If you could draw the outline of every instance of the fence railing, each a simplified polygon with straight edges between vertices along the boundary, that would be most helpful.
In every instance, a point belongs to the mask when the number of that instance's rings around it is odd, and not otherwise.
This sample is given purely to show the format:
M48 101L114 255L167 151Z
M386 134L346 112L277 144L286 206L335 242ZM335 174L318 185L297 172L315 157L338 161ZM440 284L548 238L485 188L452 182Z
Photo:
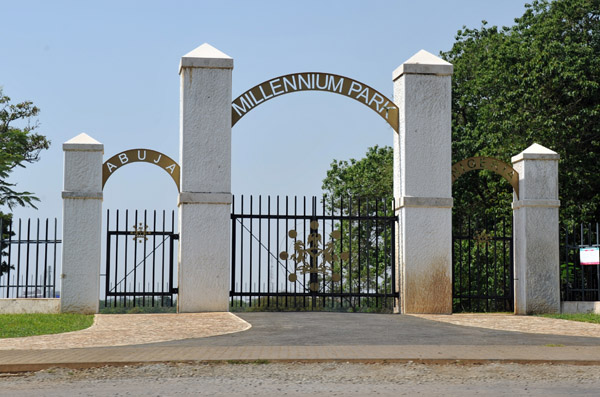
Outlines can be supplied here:
M24 221L20 219L7 222L0 219L1 238L0 243L0 298L53 298L58 297L60 289L57 285L57 271L60 275L60 254L58 245L62 242L57 236L58 225L56 217L54 220L47 219L44 221L28 219Z
M600 300L600 272L599 265L582 265L580 262L580 248L587 247L600 247L600 227L599 223L589 224L581 224L571 229L567 228L561 229L561 257L560 261L561 283L561 299L564 301L596 301Z

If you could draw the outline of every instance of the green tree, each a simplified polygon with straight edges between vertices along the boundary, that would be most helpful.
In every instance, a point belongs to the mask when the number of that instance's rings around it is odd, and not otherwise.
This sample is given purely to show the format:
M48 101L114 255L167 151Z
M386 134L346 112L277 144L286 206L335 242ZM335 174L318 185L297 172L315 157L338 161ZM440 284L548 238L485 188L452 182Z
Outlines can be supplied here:
M600 219L600 99L600 0L536 0L530 5L512 27L488 27L485 21L480 29L464 29L458 32L455 43L450 51L442 53L442 57L454 64L452 111L453 161L476 155L493 156L509 163L511 157L535 142L560 153L559 176L562 220L590 221ZM455 208L466 215L480 207L510 215L511 190L508 184L495 175L484 172L467 174L454 183Z
M29 206L36 208L33 203L40 200L30 192L15 190L16 184L8 181L11 172L17 167L24 167L39 160L39 155L42 150L49 148L50 142L42 135L33 132L39 125L32 119L39 114L39 109L29 101L13 104L8 96L4 95L0 87L0 206L6 206L11 210L16 206ZM12 214L0 212L0 221L2 225L1 236L3 240L8 237L10 223L12 219ZM0 276L12 267L3 260L0 264ZM1 244L0 248L1 256L5 255L5 245Z
M393 149L390 147L381 147L375 146L368 149L364 158L358 160L354 159L347 160L334 160L331 164L326 177L323 181L322 188L328 196L336 197L386 198L391 200L393 197Z
M464 28L458 32L452 49L440 55L455 66L452 84L452 157L454 162L473 156L493 156L510 164L510 158L536 142L560 153L559 176L562 225L600 220L600 71L600 0L537 0L525 6L525 13L510 27L489 27L484 20L480 29ZM455 234L468 217L476 226L470 230L482 240L475 245L465 241L460 251L465 258L478 258L490 248L482 236L495 236L496 231L511 228L512 187L499 176L485 170L462 175L453 185ZM371 148L363 160L333 161L322 188L329 193L362 196L392 194L392 148ZM461 285L466 295L486 295L501 294L510 281L493 281L486 269L497 269L496 262L483 269L476 262L468 273L477 277ZM478 302L486 308L488 302Z
M358 217L389 216L394 215L392 186L393 166L393 151L391 147L370 147L363 159L337 160L333 161L322 186L326 194L324 199L327 207L338 213L354 216L354 220L344 220L336 224L335 228L340 231L341 238L334 241L336 254L346 253L347 259L343 261L334 261L332 273L341 275L341 282L332 284L335 292L358 292L391 291L392 280L390 267L393 236L388 222L381 220L358 220ZM392 300L378 299L365 300L354 297L345 299L344 303L354 307L369 308L376 311L389 310L392 305Z

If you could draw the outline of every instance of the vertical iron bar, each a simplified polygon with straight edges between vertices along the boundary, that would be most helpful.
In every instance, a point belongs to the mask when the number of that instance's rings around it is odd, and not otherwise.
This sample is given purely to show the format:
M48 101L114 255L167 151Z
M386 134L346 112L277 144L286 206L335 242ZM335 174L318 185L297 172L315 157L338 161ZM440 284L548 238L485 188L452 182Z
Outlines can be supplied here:
M340 242L341 252L345 252L343 247L344 247L345 236L344 234L343 203L343 196L340 195L339 199L340 201L339 209L340 219L340 228L341 240ZM344 268L342 259L340 257L339 261L340 273L340 286L339 291L342 295L344 291L344 280L343 276L344 272ZM340 303L340 308L343 308L343 304L344 300L340 297L339 301ZM333 195L332 197L332 209L333 207Z
M376 292L375 306L380 309L380 302L378 294L379 294L379 240L380 236L379 223L379 204L380 198L376 198L375 201L375 253L375 294ZM385 299L381 302L381 303L385 302ZM382 309L384 305L381 305Z
M166 249L165 250L164 242L166 238L166 210L162 210L162 226L161 230L163 234L162 235L163 241L162 239L163 244L161 248L161 261L162 265L161 272L161 286L160 290L161 294L161 306L164 307L165 305L165 299L166 293L170 293L173 286L169 283L168 279L172 273L171 266L171 262L169 259L169 274L166 273L165 253ZM171 258L174 254L170 248L169 253ZM165 278L167 278L167 285L168 291L165 287ZM173 237L169 234L169 238ZM172 302L171 302L169 306L172 306Z
M116 215L115 229L117 233L115 235L115 250L114 273L114 287L115 291L112 292L117 292L118 282L118 272L119 250L119 228L120 214L118 209ZM117 308L119 300L123 303L124 297L119 298L116 294L113 298L113 306ZM110 250L107 250L107 270L111 264L108 259L110 255ZM112 237L107 233L107 242ZM106 280L111 280L107 273ZM107 230L108 228L108 212L107 214Z
M21 242L20 244L21 239L22 223L21 219L19 219L18 230L17 256L17 263L16 267L17 271L16 278L16 291L15 298L19 297L20 282L21 270Z
M234 297L233 293L235 292L236 260L236 247L237 249L236 240L236 227L235 204L235 195L232 196L231 213L232 241L231 262L230 299L230 305L233 309L234 301Z
M8 242L8 258L7 263L9 266L7 270L6 279L6 298L10 297L11 284L10 283L10 278L12 250L12 224L13 222L11 218L7 227L7 235L6 240L4 240L4 226L1 226L0 229L1 239L3 240Z
M472 260L472 242L473 236L472 227L472 223L471 214L468 217L468 242L467 246L468 250L468 255L467 259L468 267L468 287L466 292L468 297L467 299L469 310L470 312L472 309L472 276L471 272Z
M147 210L144 210L144 219L143 224L140 228L142 231L142 235L143 239L141 240L143 245L143 259L142 282L142 307L146 306L146 292L147 268L146 264L147 242L146 244L147 238L146 234L147 220Z
M55 298L56 296L56 281L57 249L57 218L55 218L54 221L54 242L55 240L54 246L53 267L53 280L52 284L53 288L53 292L52 297ZM61 263L61 268L62 266L62 261Z
M128 303L128 295L125 294L128 292L128 282L129 280L127 268L128 260L128 250L129 236L125 233L124 262L124 272L122 290L125 293L122 298L123 302L123 307L127 307ZM125 231L129 230L128 229L129 220L128 213L128 209L126 209L125 216ZM135 249L135 244L134 247Z
M361 296L360 298L362 279L362 255L361 243L362 239L361 218L361 199L360 197L357 199L358 203L358 226L357 233L358 235L357 240L358 262L357 282L358 292L358 306L362 305L361 304Z
M279 218L280 212L280 197L281 196L277 195L276 200L276 212L277 216L276 227L276 268L275 266L276 272L276 292L280 292L279 275L279 271L280 265L279 267L280 243L280 222ZM279 295L276 298L276 307L278 310L279 304ZM284 274L284 277L287 277L287 274Z
M108 307L108 300L110 289L109 290L110 274L110 236L110 211L111 210L107 209L106 234L106 240L105 271L105 286L104 303L104 307Z
M241 225L240 232L241 236L240 241L240 280L239 289L242 293L244 289L243 284L244 260L244 217L240 218ZM244 215L244 194L241 197L241 209L240 214ZM240 293L239 302L241 308L243 305L243 297Z
M37 229L36 231L35 256L36 257L35 264L35 298L39 298L41 296L38 296L39 281L38 276L39 278L39 249L40 241L39 237L40 225L39 218L37 218L37 222L36 225Z
M249 306L252 307L252 300L254 291L253 288L253 244L254 246L253 239L253 226L254 222L253 215L253 197L251 194L250 199L250 229L249 252L249 289L250 295L249 302Z
M258 270L258 304L259 308L262 304L261 299L261 293L262 271L261 273L262 267L262 217L261 219L262 211L262 195L259 195L259 211L258 228L259 228L258 232L259 236L258 237Z
M44 275L43 292L44 290L43 296L44 298L48 298L48 290L47 292L48 284L48 276L47 272L48 268L47 264L48 260L48 248L49 238L48 234L49 228L49 220L50 219L46 218L45 225L45 236L44 259ZM1 227L0 225L0 229L1 231Z
M26 252L26 263L25 284L25 298L29 298L29 278L30 274L29 267L30 245L30 228L31 218L28 218L27 223L27 231Z
M153 246L152 253L152 302L151 306L154 307L155 305L156 295L155 297L156 291L155 289L156 283L156 234L153 233L157 230L156 225L156 210L153 210L153 227L152 232L153 230L152 239ZM165 237L164 235L161 236L164 242ZM163 249L164 251L164 244Z
M268 223L267 224L267 267L267 307L270 307L271 285L271 225L271 197L270 194L267 198L267 207L268 205L267 214L268 218L267 219Z
M349 282L348 291L351 295L353 291L352 280L352 260L353 262L352 253L352 220L351 216L353 215L352 206L352 197L349 197L348 201L349 203L349 208L348 212L350 216L349 221L349 261L348 265L349 277ZM354 302L352 297L350 294L349 298L349 302L350 306L354 307Z

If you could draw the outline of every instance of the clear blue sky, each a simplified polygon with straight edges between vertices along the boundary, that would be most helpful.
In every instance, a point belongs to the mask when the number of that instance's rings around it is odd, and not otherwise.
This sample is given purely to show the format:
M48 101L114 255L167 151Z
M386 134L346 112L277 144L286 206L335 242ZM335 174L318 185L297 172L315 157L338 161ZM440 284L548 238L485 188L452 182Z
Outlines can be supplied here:
M18 189L34 191L42 200L38 210L16 209L16 217L60 217L63 168L62 143L84 131L105 145L105 159L124 150L140 147L161 151L177 160L179 156L179 86L178 65L181 56L206 42L234 58L233 97L265 80L288 73L314 71L344 75L367 84L392 97L392 71L422 48L434 54L450 49L461 27L480 27L482 19L493 25L509 25L524 12L525 0L311 1L8 1L0 0L2 39L0 43L0 85L14 101L32 100L41 110L39 131L52 141L51 149L43 153L40 162L13 173L11 181L18 182ZM233 128L232 193L237 194L317 195L332 159L360 158L371 145L392 145L393 130L371 110L348 98L325 93L307 92L284 96L254 109ZM116 171L104 189L104 209L176 209L177 189L165 172L148 164L133 164Z

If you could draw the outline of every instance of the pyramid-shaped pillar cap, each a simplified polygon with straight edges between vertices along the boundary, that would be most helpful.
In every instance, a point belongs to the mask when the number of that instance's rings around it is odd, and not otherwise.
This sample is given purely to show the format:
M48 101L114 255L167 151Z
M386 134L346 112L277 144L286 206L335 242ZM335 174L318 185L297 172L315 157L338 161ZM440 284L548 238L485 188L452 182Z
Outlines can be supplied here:
M216 68L233 69L233 59L224 53L207 43L205 43L191 51L182 57L180 63L179 72L181 73L182 68Z
M447 76L453 74L453 65L446 61L424 50L420 50L396 69L393 73L393 81L405 74L415 74L436 75Z
M513 156L511 160L513 164L525 160L559 160L560 156L559 154L539 144L535 143L529 147L522 152L515 156Z
M64 143L63 144L63 151L103 151L103 144L99 142L85 133L82 133Z

